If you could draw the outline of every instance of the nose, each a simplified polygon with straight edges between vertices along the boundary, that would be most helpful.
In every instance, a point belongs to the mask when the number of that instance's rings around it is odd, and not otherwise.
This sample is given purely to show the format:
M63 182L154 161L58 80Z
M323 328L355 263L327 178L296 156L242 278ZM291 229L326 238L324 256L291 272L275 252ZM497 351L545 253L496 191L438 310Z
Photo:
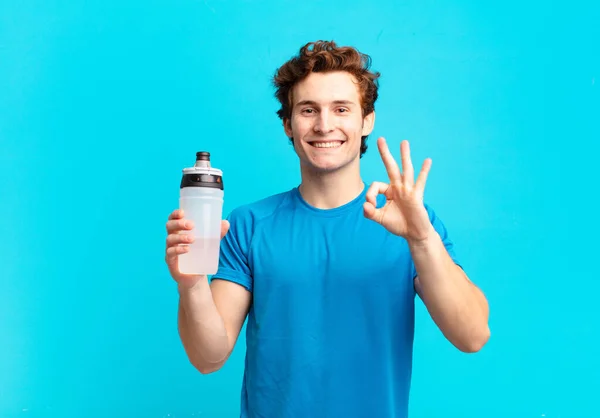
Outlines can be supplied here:
M315 132L322 134L328 133L334 130L334 126L332 118L329 115L327 111L321 111L316 121L314 128Z

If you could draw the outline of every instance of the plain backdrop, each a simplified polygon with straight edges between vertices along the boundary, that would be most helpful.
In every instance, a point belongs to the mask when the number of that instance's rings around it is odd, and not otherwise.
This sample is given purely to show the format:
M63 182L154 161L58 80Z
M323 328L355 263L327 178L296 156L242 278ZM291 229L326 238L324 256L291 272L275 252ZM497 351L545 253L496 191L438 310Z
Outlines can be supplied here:
M171 1L111 0L3 0L0 7L0 417L234 417L238 415L245 340L243 333L229 362L216 374L202 376L187 361L176 330L177 292L164 263L165 225L168 214L177 207L181 169L193 164L196 151L211 151L213 164L225 172L225 215L236 207L294 187L299 183L298 161L276 115L277 105L270 79L276 69L309 41L324 39L355 46L373 58L373 69L382 72L376 126L361 166L366 182L388 180L374 141L384 135L398 158L400 140L409 139L417 168L427 156L433 160L425 197L446 224L464 268L490 299L492 336L486 348L474 355L461 354L442 337L420 300L417 309L414 367L410 409L412 417L503 418L575 418L596 416L600 373L598 350L598 176L597 171L600 136L600 2L566 2L392 1L330 2L178 0Z

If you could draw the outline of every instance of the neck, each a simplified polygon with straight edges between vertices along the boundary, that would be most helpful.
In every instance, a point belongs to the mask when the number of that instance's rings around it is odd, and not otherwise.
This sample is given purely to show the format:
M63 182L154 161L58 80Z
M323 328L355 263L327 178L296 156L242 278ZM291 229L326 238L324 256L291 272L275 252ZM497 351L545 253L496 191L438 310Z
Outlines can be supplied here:
M321 209L330 209L342 206L356 198L364 190L364 183L361 178L359 169L354 167L345 167L334 172L324 173L314 173L302 166L302 181L299 190L304 200L312 206Z

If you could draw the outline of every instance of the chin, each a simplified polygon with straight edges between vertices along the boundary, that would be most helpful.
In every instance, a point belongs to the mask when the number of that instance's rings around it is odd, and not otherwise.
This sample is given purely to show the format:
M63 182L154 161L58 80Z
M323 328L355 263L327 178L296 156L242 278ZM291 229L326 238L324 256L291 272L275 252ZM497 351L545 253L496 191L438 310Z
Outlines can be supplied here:
M316 156L308 156L303 159L303 165L310 170L316 173L320 173L324 174L334 172L345 168L351 165L355 160L355 158L350 158L349 156L345 156L345 158L330 156L326 158L323 156L314 157Z
M312 164L308 166L312 172L323 174L331 173L337 171L342 168L344 167L340 165L318 165Z

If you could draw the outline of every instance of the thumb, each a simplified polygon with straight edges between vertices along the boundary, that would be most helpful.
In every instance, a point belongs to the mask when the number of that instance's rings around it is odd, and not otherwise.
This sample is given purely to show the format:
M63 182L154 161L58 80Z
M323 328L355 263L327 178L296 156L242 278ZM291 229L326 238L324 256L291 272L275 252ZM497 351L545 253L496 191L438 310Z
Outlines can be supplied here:
M365 202L363 205L363 209L364 215L366 218L374 221L380 224L381 216L382 218L381 209L376 208L373 204L369 202Z
M222 220L221 223L221 238L222 240L227 233L230 227L230 225L229 221L225 220Z

